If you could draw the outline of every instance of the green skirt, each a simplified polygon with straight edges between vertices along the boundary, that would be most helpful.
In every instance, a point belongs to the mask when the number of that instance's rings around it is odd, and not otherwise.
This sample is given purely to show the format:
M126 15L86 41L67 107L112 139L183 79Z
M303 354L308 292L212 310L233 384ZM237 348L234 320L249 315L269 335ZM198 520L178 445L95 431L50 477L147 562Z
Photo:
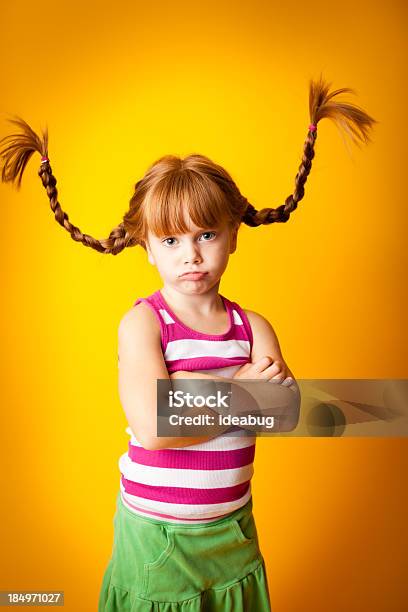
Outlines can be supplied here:
M226 517L214 522L205 524L178 524L135 515L123 504L119 490L114 518L114 538L112 554L103 577L99 598L98 612L271 612L264 560L259 548L257 532L252 510L252 497L245 505Z

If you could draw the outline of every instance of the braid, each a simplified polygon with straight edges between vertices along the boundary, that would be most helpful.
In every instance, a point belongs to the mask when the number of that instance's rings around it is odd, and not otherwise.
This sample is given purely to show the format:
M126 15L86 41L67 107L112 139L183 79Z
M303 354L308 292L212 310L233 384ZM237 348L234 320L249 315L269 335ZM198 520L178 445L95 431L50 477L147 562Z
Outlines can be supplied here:
M38 173L46 190L56 221L70 233L72 239L101 253L116 255L127 247L140 244L144 249L146 223L142 203L149 192L161 194L159 215L149 217L155 227L161 226L168 216L165 212L168 208L168 198L163 196L166 189L169 197L179 201L175 189L181 167L185 161L171 156L166 156L156 162L136 185L130 208L124 216L122 222L113 229L107 238L98 240L82 231L71 223L67 214L62 209L58 201L57 180L53 175L48 154L48 130L43 131L40 138L22 118L9 119L21 129L21 133L7 136L0 141L4 145L0 152L3 164L1 181L15 183L20 188L23 172L32 154L37 151L43 156ZM189 164L181 184L197 198L202 189L210 194L211 183L216 183L227 196L217 212L221 211L221 206L230 211L234 221L243 222L251 227L278 222L286 222L304 195L304 186L311 169L317 135L317 124L324 117L330 118L350 135L355 143L370 141L369 133L374 123L379 123L357 106L331 100L337 95L346 92L354 93L353 89L343 88L329 93L330 85L321 76L317 82L311 80L309 86L309 112L311 123L304 145L302 160L295 178L295 189L278 208L264 208L258 211L240 192L228 173L222 168L204 156L192 155L187 158ZM200 187L194 186L192 175L206 177L207 183ZM176 203L173 201L171 209L177 218ZM216 197L210 200L216 203Z
M297 204L304 197L304 187L311 168L314 155L314 147L317 136L317 124L324 117L330 118L350 135L354 143L359 146L359 141L366 143L370 142L369 131L373 124L378 122L357 106L349 104L329 101L339 94L347 92L355 93L351 88L344 88L328 93L331 84L325 83L321 75L320 80L315 82L311 79L309 87L309 112L311 123L304 145L302 160L295 178L295 188L293 193L286 198L285 203L277 208L265 208L258 211L241 195L243 202L246 206L242 221L251 227L278 222L286 222L289 218L291 212L297 208Z
M20 189L23 172L32 154L37 150L43 157L38 173L47 192L50 202L50 206L55 216L56 221L70 233L72 239L96 250L101 253L116 255L128 246L134 246L139 243L128 234L122 222L111 231L107 239L98 240L88 234L84 234L81 230L70 222L67 214L62 209L58 201L58 192L56 188L57 179L53 176L48 154L48 130L43 131L40 138L23 119L17 117L8 121L18 125L22 130L21 134L10 135L2 139L0 143L7 143L0 152L0 156L4 159L2 171L2 181L16 183L18 189Z

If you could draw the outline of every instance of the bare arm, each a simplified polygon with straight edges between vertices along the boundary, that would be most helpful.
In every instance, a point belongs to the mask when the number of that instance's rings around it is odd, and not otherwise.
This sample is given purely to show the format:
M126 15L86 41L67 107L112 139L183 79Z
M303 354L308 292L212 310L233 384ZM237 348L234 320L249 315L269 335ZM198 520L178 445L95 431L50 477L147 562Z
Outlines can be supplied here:
M145 449L154 450L171 447L183 447L208 441L226 430L230 427L214 425L213 434L209 436L185 437L157 437L157 379L170 379L163 356L160 340L160 328L153 312L144 303L140 303L127 312L121 319L118 332L119 374L119 392L121 403L126 415L129 425L135 436ZM194 374L193 377L214 379L219 377L202 375L191 373L184 374ZM196 414L203 413L201 407ZM197 409L193 408L191 414ZM209 410L209 414L215 414Z
M251 362L253 363L265 356L270 356L277 365L277 378L282 378L282 380L289 376L295 381L295 377L287 365L283 357L277 336L270 322L263 316L253 311L245 310L247 316L253 333L253 346L251 354Z

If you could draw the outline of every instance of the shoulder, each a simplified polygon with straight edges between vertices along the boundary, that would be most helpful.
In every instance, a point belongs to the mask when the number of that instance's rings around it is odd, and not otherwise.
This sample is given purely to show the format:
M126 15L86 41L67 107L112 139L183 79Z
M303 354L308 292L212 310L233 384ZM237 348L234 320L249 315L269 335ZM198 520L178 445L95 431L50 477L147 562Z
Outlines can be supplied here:
M253 347L251 356L253 362L266 355L270 355L274 359L283 359L278 339L274 329L270 322L262 315L254 311L243 309L247 317L251 327L253 336Z
M269 331L273 330L272 326L269 320L262 315L256 312L251 310L243 309L253 329L264 331L269 330Z
M258 324L269 324L269 321L262 315L254 311L246 309L243 309L248 318L248 319L251 323Z
M146 336L153 337L155 336L160 337L160 326L152 309L144 302L140 302L135 306L134 306L124 313L119 322L118 332L120 341L126 341L129 337L133 337L136 335L146 337Z

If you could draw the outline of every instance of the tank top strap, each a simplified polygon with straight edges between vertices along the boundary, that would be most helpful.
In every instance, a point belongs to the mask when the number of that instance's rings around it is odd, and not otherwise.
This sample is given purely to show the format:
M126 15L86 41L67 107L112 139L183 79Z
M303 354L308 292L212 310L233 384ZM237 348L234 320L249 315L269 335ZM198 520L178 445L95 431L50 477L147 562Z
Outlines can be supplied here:
M252 329L247 316L245 312L241 306L237 302L231 301L224 297L224 301L225 300L232 311L235 328L237 330L243 331L244 334L248 340L250 345L251 352L252 352L253 342L253 336Z

